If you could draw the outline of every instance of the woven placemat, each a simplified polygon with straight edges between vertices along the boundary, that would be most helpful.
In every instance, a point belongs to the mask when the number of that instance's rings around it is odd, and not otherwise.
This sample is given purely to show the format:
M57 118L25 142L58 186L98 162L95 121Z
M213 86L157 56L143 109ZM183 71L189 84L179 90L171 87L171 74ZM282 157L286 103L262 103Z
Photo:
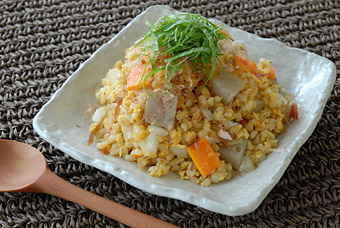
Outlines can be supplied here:
M30 144L42 151L52 171L61 177L82 188L153 216L183 227L339 227L340 219L340 86L339 74L340 66L340 0L326 1L293 1L289 0L233 1L149 1L141 3L137 0L100 2L94 1L61 1L57 0L41 1L19 1L0 1L0 138L16 140ZM313 134L300 150L280 181L255 211L244 216L232 217L214 213L181 201L157 196L141 191L106 173L76 161L55 148L39 137L32 127L32 119L42 106L63 83L92 53L116 34L129 22L148 7L156 4L169 5L176 9L183 9L189 12L198 12L207 17L216 18L233 26L263 37L275 38L290 46L301 48L323 56L336 63L338 78L327 104L322 117ZM0 227L126 227L121 224L106 217L77 205L49 195L34 193L0 193Z

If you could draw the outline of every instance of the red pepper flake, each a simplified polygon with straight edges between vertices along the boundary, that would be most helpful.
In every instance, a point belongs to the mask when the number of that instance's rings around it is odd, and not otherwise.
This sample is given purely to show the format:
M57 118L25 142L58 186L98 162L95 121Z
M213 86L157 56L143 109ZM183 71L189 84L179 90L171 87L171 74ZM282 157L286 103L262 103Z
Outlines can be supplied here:
M292 103L291 104L289 110L289 121L293 119L293 120L297 120L298 118L298 107L296 103L294 102Z
M222 143L225 148L228 148L229 146L228 140L226 139L224 139L220 137L218 137L219 141Z
M244 128L245 126L248 122L248 120L244 119L243 119L239 122Z

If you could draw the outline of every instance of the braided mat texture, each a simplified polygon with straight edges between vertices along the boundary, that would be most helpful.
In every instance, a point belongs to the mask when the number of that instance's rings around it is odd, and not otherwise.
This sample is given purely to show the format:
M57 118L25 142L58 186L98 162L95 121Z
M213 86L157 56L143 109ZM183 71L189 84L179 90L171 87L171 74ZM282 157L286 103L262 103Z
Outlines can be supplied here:
M270 0L251 1L245 0L223 1L167 1L163 0L142 2L136 0L100 1L62 1L58 0L38 1L17 1L0 1L0 138L17 140L31 145L43 152L52 171L61 177L82 188L127 206L182 227L340 227L340 57L340 0L314 1ZM257 210L244 216L230 217L208 211L181 201L152 195L135 188L108 174L76 161L55 148L39 137L32 127L32 119L42 106L63 83L92 53L116 34L136 16L150 6L157 4L169 5L174 8L194 12L200 11L202 15L223 21L230 25L264 37L275 38L290 46L301 48L323 56L336 63L338 78L318 126L313 134L300 150L280 181L261 204ZM126 226L80 206L49 195L34 193L0 193L0 227L126 227Z

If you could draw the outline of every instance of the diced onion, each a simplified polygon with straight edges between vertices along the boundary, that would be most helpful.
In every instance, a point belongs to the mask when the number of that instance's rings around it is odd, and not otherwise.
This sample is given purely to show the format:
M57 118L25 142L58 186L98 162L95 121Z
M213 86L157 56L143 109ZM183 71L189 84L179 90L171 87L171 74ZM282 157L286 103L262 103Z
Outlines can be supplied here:
M122 125L121 124L121 128L123 135L124 139L131 138L132 138L132 132L133 134L132 130L132 126L127 126L129 127Z
M157 126L151 125L149 125L147 131L150 131L151 128L151 133L153 133L160 136L164 137L168 135L168 131L163 128Z
M158 136L164 137L168 135L168 131L162 128L157 126L149 125L148 130L147 128L148 131L151 130L151 133L141 142L139 144L144 155L147 156L151 158L155 158L157 157L157 153L159 142Z
M207 136L205 137L210 144L213 144L218 142L218 138L216 137L209 137Z
M156 134L152 133L146 138L145 147L145 151L143 151L144 155L145 155L151 158L156 158L157 154L158 144L159 146L159 140Z
M222 127L218 132L218 136L224 139L228 140L232 140L232 138L228 132L223 130Z
M98 123L99 123L103 115L104 116L106 112L106 111L105 107L100 107L98 108L97 108L92 117L92 121Z
M94 136L96 132L100 129L100 127L103 123L106 116L106 111L103 116L101 118L98 124L91 130L88 141L88 146L89 146L93 143L94 139Z
M277 92L276 97L277 101L282 103L283 105L287 105L288 101L286 99L282 94L278 93Z
M132 126L127 126L129 127L122 125L121 124L121 128L123 135L123 137L125 141L126 142L129 140L127 139L131 139L131 142L130 143L125 143L127 144L125 145L129 148L133 147L132 141L133 135L133 130Z
M223 125L223 127L228 128L232 127L233 126L240 124L239 123L232 121L229 120L225 118L222 118L222 121L221 121Z
M139 141L139 145L144 155L147 156L146 143L147 138L146 138L140 142Z
M248 172L254 170L256 168L253 161L250 156L247 155L243 157L240 167L243 171L247 171Z
M137 148L133 149L130 153L130 155L134 157L138 157L143 155L143 151L141 149Z
M205 107L203 107L201 106L200 108L203 114L207 119L209 121L213 120L213 115L209 109Z
M131 155L128 154L124 156L124 158L126 161L130 161L131 162L136 161L136 157L131 156Z
M261 111L263 109L264 103L260 100L254 100L256 101L256 105L254 109L253 108L253 112L257 113Z
M120 113L120 107L122 103L123 99L120 97L119 96L116 100L116 103L113 103L116 105L115 110L115 114L114 116L116 121Z
M233 51L234 49L233 44L232 46L232 41L229 39L224 39L220 41L219 40L219 44L220 44L222 48L224 53L229 53Z
M183 145L178 145L176 146L170 147L170 149L171 153L177 156L178 157L187 157L188 154L187 151L186 147Z
M118 77L122 74L118 69L114 68L115 69L112 69L108 72L106 76L109 81L111 84L112 85L114 84L117 78Z

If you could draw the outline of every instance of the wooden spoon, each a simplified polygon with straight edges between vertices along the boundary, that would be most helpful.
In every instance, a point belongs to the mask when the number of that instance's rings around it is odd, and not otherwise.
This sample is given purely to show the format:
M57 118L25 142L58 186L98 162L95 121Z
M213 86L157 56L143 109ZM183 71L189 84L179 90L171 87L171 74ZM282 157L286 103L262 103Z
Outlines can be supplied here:
M50 194L74 202L104 215L132 227L150 228L153 227L178 227L176 226L119 204L84 190L64 180L53 173L48 167L45 159L41 152L34 148L26 144L9 140L0 140L0 192L40 192Z

